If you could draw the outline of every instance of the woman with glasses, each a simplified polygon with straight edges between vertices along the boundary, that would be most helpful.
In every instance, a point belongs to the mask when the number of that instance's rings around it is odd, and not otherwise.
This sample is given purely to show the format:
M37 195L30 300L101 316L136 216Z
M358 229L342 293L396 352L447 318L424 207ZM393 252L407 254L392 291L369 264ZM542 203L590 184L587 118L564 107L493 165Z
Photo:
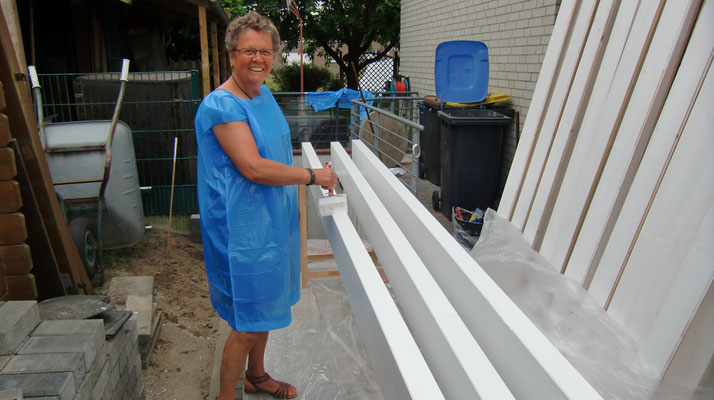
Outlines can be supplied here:
M233 399L235 385L248 359L243 389L248 393L267 392L278 398L292 398L297 396L297 388L287 383L274 380L264 369L264 355L270 330L286 327L291 321L291 306L298 301L300 294L299 239L296 184L316 184L333 189L338 179L331 169L307 169L294 166L288 125L270 90L262 84L270 73L279 44L278 32L270 20L253 12L232 21L227 29L225 43L229 53L232 72L230 78L203 99L195 119L198 148L198 195L204 252L211 302L221 318L225 319L233 329L225 343L221 362L219 399Z

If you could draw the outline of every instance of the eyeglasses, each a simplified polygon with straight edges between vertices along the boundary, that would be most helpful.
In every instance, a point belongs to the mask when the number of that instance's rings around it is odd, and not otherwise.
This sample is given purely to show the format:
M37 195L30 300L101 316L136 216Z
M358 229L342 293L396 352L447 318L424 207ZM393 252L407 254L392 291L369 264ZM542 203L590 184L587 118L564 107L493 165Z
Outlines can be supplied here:
M273 56L274 52L274 50L270 49L263 49L241 48L237 48L232 51L240 52L239 53L241 54L250 57L252 57L259 53L263 58L269 58Z

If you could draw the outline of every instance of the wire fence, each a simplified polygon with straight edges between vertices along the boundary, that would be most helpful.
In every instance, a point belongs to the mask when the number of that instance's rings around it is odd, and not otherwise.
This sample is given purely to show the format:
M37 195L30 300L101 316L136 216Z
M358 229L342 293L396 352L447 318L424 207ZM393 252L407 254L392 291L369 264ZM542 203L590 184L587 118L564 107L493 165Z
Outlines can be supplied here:
M119 118L129 126L132 132L139 185L149 190L141 191L145 215L168 215L171 204L174 138L178 138L173 203L173 214L197 214L196 175L197 148L193 121L201 98L197 71L131 72ZM418 132L423 128L417 123L419 114L416 110L417 97L409 97L412 93L377 92L376 97L364 103L356 102L352 109L334 107L321 111L316 111L305 103L306 93L292 92L273 93L289 124L293 149L299 149L302 141L311 142L316 149L329 149L330 142L337 141L348 147L351 138L361 138L380 154L381 159L408 183L409 187L416 191L417 163L413 161L415 145L418 145ZM46 124L92 120L110 120L113 114L119 89L119 73L94 73L90 74L39 74L43 100L43 108ZM371 128L366 125L365 111L360 118L358 106L370 112Z
M414 92L407 92L400 96L391 95L368 99L364 101L352 100L353 106L351 114L351 136L364 142L394 174L404 182L413 193L417 194L419 179L420 134L424 128L421 123L417 104L422 98L405 95L417 94Z
M173 211L180 214L198 212L196 193L196 143L193 122L196 110L201 100L197 71L131 72L119 118L131 128L139 181L142 187L151 187L142 196L145 214L168 214L170 208L174 138L178 138ZM53 123L111 119L119 90L119 73L93 73L89 74L38 74L42 91L45 123Z

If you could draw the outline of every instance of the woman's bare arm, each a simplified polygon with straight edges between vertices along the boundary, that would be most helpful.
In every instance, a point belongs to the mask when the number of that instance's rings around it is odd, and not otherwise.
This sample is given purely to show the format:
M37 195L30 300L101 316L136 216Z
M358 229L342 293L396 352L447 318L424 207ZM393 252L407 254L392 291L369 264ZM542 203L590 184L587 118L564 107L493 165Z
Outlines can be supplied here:
M262 158L259 153L249 126L245 121L237 121L214 126L213 131L222 148L243 176L255 183L274 186L296 184L307 184L310 180L310 174L305 168L290 166L271 160ZM313 169L315 176L315 184L333 189L337 181L337 175L330 169Z

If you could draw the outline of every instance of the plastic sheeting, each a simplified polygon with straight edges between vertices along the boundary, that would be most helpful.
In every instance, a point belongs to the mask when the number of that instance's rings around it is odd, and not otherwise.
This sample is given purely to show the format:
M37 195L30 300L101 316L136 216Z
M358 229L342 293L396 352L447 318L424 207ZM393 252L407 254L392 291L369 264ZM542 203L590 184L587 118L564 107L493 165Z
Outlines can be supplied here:
M641 364L636 345L623 328L602 309L577 282L559 273L539 254L530 247L516 227L501 217L494 210L488 209L480 237L470 254L526 315L605 399L690 399L695 388L674 388L661 386L653 371Z
M239 99L226 90L216 90L205 97L200 106L195 121L198 146L198 194L203 245L211 300L219 315L234 329L240 331L265 331L286 327L291 321L291 306L298 301L300 293L299 237L296 186L272 186L257 184L243 177L225 153L210 129L217 124L245 120L250 126L261 157L289 165L293 164L292 151L288 124L269 90L263 85L261 95L251 100Z
M338 108L351 108L352 106L351 100L356 99L361 99L362 97L359 91L347 88L343 88L337 91L310 92L306 95L305 100L308 105L312 106L315 111L322 111L334 107L336 104ZM375 97L370 91L363 91L364 97L365 99ZM373 104L370 100L367 104Z

